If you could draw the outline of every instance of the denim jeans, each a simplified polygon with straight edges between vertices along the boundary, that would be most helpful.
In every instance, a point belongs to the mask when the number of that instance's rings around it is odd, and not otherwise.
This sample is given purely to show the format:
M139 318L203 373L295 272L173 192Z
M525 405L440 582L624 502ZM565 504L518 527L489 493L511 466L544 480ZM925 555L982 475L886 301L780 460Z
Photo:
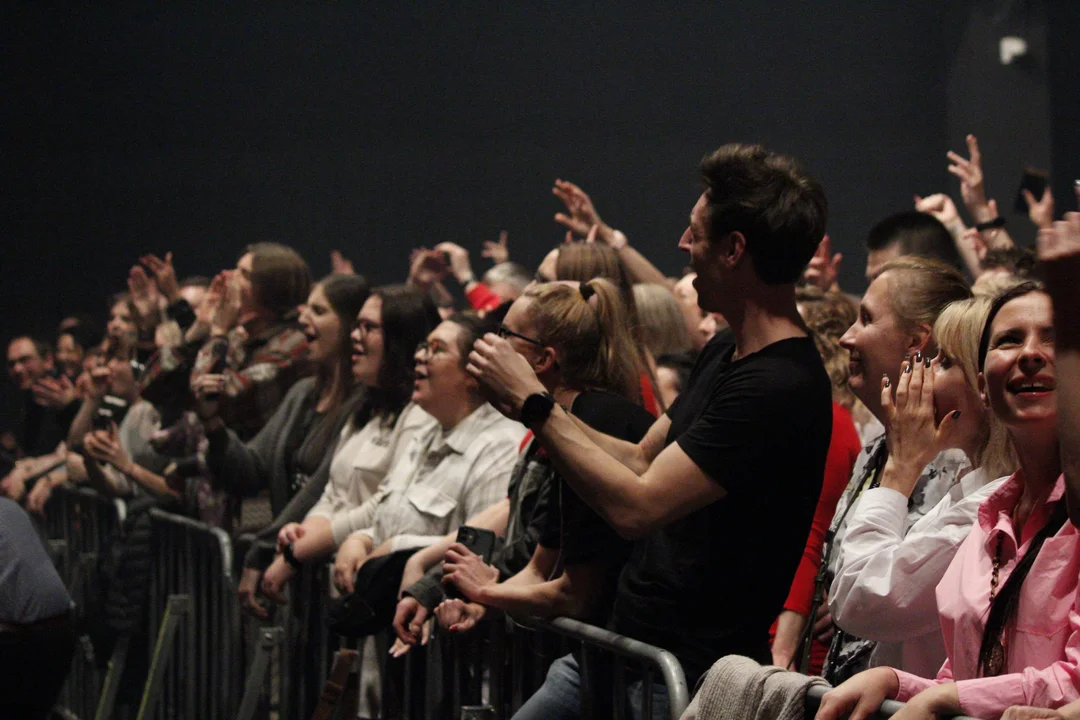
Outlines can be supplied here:
M554 661L548 671L544 684L522 706L511 720L579 720L581 714L580 693L580 670L576 658L570 654ZM666 685L654 682L652 693L652 719L665 720L668 714L668 699ZM642 720L644 699L643 682L639 680L630 684L627 691L630 714L634 720Z

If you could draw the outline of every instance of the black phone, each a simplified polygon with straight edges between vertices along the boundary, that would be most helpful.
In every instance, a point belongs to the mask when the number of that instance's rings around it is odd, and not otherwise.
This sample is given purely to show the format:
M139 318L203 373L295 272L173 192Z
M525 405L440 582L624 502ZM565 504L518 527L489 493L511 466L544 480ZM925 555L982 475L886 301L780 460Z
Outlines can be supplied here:
M1027 167L1022 177L1020 186L1017 192L1015 203L1015 211L1026 215L1029 209L1023 191L1028 190L1036 200L1040 200L1048 184L1048 175L1046 172Z
M102 400L91 421L93 429L98 430L109 430L114 422L118 427L125 416L128 409L128 403L124 400L118 397L111 395L105 395Z
M463 544L471 551L482 558L484 562L490 564L496 543L496 534L490 530L461 525L457 534L457 542ZM448 583L443 585L445 594L451 598L463 598L462 594L455 585Z
M471 551L482 558L484 562L490 564L496 543L496 534L490 530L461 525L457 534L457 542L463 544Z

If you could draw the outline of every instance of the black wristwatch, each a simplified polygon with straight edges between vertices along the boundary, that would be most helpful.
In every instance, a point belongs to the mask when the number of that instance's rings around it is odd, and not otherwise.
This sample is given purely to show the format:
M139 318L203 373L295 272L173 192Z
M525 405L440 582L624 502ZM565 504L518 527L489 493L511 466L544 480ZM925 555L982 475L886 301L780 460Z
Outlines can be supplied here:
M301 562L295 557L293 543L290 543L284 546L282 554L287 564L296 570L300 570L302 566Z
M555 399L549 392L535 393L526 398L521 409L520 419L523 424L534 430L546 421L555 405Z

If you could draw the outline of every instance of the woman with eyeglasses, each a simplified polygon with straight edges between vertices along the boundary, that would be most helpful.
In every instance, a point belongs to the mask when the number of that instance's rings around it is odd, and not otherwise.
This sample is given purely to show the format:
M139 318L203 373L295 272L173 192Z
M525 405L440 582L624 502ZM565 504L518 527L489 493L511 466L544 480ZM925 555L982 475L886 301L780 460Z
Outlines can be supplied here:
M431 424L433 419L409 401L414 377L409 361L414 347L439 321L437 309L423 292L401 285L375 288L340 331L347 336L338 350L343 372L360 388L363 397L349 412L340 433L334 435L335 448L326 448L321 455L325 472L320 481L310 480L260 535L262 542L255 555L250 553L240 590L242 606L261 616L265 611L254 601L260 567L265 567L260 588L267 597L282 602L281 590L301 563L324 558L337 546L331 521L336 514L359 506L374 494L398 449L407 444L416 431Z
M493 329L489 322L469 314L457 314L438 325L416 349L412 400L437 421L414 436L409 444L397 452L383 485L375 495L358 507L335 515L331 522L336 538L343 538L334 563L334 584L341 590L351 592L356 571L371 556L424 547L435 542L473 516L503 499L524 431L520 424L510 421L484 400L476 380L465 369L472 343Z

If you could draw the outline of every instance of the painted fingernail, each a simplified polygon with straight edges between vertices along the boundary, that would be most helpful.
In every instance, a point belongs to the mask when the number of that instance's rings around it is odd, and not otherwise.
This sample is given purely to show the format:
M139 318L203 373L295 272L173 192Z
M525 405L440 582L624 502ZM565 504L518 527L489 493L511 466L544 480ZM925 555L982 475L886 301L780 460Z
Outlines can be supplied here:
M906 363L904 368L904 372L909 374L912 370L913 365L910 363Z
M924 367L926 368L930 368L932 361L932 360L928 355L924 360Z
M959 418L961 414L961 410L956 410L952 413L954 421L955 420Z
M884 377L883 375L884 381L884 385L887 389L890 385L890 381L887 375L885 375Z
M921 362L922 360L922 355L921 351L917 351L913 360L917 363Z

